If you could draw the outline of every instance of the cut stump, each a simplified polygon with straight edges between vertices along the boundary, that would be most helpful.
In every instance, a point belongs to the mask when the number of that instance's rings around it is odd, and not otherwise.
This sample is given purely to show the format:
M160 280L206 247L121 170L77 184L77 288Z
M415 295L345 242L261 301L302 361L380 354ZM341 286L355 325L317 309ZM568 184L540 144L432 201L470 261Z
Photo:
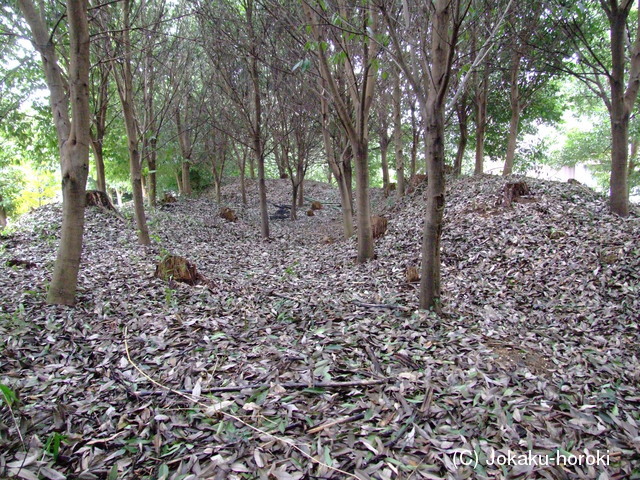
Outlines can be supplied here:
M177 201L176 197L171 193L169 192L165 192L162 201L163 205L164 204L176 203Z
M116 211L116 210L109 197L106 192L101 191L97 190L86 190L86 207L94 206L103 208L109 210Z
M407 194L413 193L415 191L422 185L427 181L427 175L421 174L415 174L408 180Z
M535 201L531 196L531 192L528 186L525 182L511 182L504 185L501 197L502 206L507 207L511 207L514 202L527 203Z
M232 209L225 207L220 210L220 212L219 216L224 219L230 222L236 222L238 219L235 213Z
M185 258L180 256L168 255L158 263L154 276L163 280L171 280L188 284L189 285L194 285L201 279L201 275L198 274L196 266Z
M409 266L406 271L406 279L407 283L415 283L420 281L420 274L417 267L413 266Z
M384 235L387 229L388 221L385 217L377 216L372 216L371 219L373 238L378 238Z

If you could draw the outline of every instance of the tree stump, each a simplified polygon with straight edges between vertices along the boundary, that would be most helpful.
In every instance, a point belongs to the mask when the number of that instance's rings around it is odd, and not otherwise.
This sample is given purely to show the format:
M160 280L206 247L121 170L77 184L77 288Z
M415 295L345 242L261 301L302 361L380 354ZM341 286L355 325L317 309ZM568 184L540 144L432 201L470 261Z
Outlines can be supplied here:
M220 212L219 216L224 219L230 222L236 222L238 219L235 213L232 209L225 207L223 207L220 211Z
M427 175L421 174L415 174L408 180L407 194L409 194L417 190L419 186L420 186L427 181Z
M414 266L409 266L406 271L406 279L407 283L416 283L420 281L420 274L418 268Z
M101 191L97 190L86 190L86 207L94 206L106 209L107 210L116 211L116 210L109 197L106 192Z
M514 202L518 202L527 203L533 201L532 197L523 199L522 197L526 197L531 195L531 192L528 186L525 182L511 182L504 185L502 192L502 205L505 207L511 207Z
M327 235L323 237L321 241L322 244L327 245L335 243L335 238L329 235Z
M162 201L163 205L164 204L176 203L177 201L176 197L171 193L169 192L165 192Z
M397 183L389 183L384 189L384 196L387 197L391 194L391 192L395 191L397 187L396 184Z
M372 230L373 238L378 238L384 235L387 229L388 221L385 217L377 216L372 216L371 219Z
M163 280L171 280L188 284L189 285L194 285L199 281L201 277L198 273L195 265L183 257L171 255L164 257L158 264L154 276Z

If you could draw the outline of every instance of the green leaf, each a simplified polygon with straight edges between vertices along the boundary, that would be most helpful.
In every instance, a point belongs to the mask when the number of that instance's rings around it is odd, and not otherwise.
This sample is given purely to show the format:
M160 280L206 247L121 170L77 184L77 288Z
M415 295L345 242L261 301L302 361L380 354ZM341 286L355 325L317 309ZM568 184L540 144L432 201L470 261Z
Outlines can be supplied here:
M0 384L0 392L1 392L5 402L8 406L8 407L12 407L13 405L17 400L17 396L13 390L3 384Z
M167 465L167 464L164 463L159 467L158 472L158 480L164 480L168 478L169 473L169 469Z
M117 480L118 478L118 469L117 464L114 464L109 473L107 477L107 480Z

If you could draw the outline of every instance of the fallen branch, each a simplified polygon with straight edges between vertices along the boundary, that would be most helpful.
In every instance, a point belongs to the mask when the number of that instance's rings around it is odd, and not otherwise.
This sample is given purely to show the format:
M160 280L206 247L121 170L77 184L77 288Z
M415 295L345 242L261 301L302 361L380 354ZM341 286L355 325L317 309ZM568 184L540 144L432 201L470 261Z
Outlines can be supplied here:
M340 207L341 205L341 203L337 202L332 202L322 201L314 199L308 197L304 197L305 200L310 203L316 201L323 204L324 205L334 205Z
M331 427L334 426L350 422L359 420L365 417L365 413L363 412L349 416L340 418L336 420L324 423L312 428L308 429L307 432L309 434L314 434Z
M385 304L381 304L367 303L356 300L352 300L351 303L362 307L369 308L382 309L386 309L406 311L411 311L411 309L407 307L399 305Z
M319 388L334 389L378 385L388 383L389 379L358 380L341 382L318 382L310 384L305 382L287 382L277 385L284 388L293 389ZM244 390L257 390L271 387L272 383L263 383L261 384L233 385L214 387L201 390L201 394L211 393L232 392ZM134 393L139 396L159 395L167 392L159 390L143 390ZM189 394L190 390L175 390L171 389L174 393Z
M267 436L297 451L304 457L311 461L311 462L335 472L340 473L350 478L360 478L355 475L335 467L330 466L314 457L295 444L292 440L274 435L250 424L237 416L223 411L221 408L217 408L222 404L217 404L212 406L197 400L194 396L171 388L158 382L142 370L131 358L128 342L128 327L125 325L124 334L124 343L127 360L137 372L153 384L165 390L176 394L186 399L191 402L207 409L216 408L216 413L234 421L238 422L257 433L261 435Z

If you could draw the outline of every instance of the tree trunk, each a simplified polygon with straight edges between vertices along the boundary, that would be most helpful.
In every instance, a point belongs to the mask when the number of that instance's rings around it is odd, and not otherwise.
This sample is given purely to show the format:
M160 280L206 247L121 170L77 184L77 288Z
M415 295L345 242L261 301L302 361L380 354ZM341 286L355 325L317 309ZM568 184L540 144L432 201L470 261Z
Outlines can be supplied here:
M155 207L157 203L157 140L155 136L150 139L149 144L150 150L148 158L149 176L148 180L149 182L149 191L148 196L151 207Z
M476 139L475 162L474 175L479 175L483 174L484 166L484 148L487 117L488 78L489 66L485 64L480 85L476 85L475 107L476 117Z
M461 175L463 159L468 141L468 120L467 99L467 95L462 95L456 109L456 114L457 114L460 137L459 138L455 161L454 162L454 175L459 176Z
M243 205L247 205L246 178L246 149L243 149L242 155L241 159L238 155L239 166L240 170L240 182L242 201ZM238 153L236 149L236 156Z
M323 142L329 168L337 182L341 198L341 206L343 222L343 230L345 239L352 237L354 233L353 222L353 210L350 191L347 187L345 171L345 164L342 157L338 163L329 130L329 112L328 103L325 97L325 81L321 79L321 93L320 98L321 110Z
M405 195L405 177L403 151L402 130L401 105L400 72L394 68L393 103L394 139L395 151L395 157L397 177L396 193L399 200Z
M380 136L379 146L381 155L381 164L383 180L383 188L386 193L390 182L389 174L388 161L387 154L388 156L388 147L390 142L388 137L385 132L381 131ZM386 129L386 125L381 128Z
M427 188L427 200L422 247L422 273L420 287L420 307L424 309L432 309L438 313L441 313L441 300L440 245L445 198L444 159L444 100L450 76L447 66L450 50L448 32L451 12L449 0L437 0L433 11L433 36L431 42L431 55L432 63L431 76L432 82L428 99L423 108L423 117L425 121L425 151L427 162L428 183Z
M150 206L155 207L157 202L157 179L156 175L157 145L157 131L154 105L155 81L153 69L153 62L152 49L148 47L145 57L143 91L145 114L144 128L145 134L143 138L143 150L148 166L147 197L148 197Z
M292 200L290 212L290 219L293 220L297 220L297 202L298 186L295 180L293 179L291 180L292 184Z
M1 203L2 202L2 198L0 195L0 229L4 229L7 225L7 215L6 211L4 207Z
M103 147L106 130L107 114L109 100L108 95L110 68L108 63L100 63L98 67L100 72L100 83L94 121L95 131L95 136L91 134L91 144L93 148L95 156L96 180L98 190L107 193L106 180L103 153Z
M505 160L503 171L503 176L511 175L513 171L518 132L521 110L518 77L520 69L521 55L514 49L512 56L510 75L510 100L511 114L510 123Z
M181 170L175 170L175 175L176 183L178 190L178 194L181 195L182 195L182 185Z
M97 138L94 140L92 137L91 146L93 147L95 164L96 170L96 181L97 189L100 191L106 192L107 189L106 184L106 180L103 153L102 140Z
M124 56L122 68L122 79L116 75L118 90L122 107L128 141L129 158L135 216L137 225L139 242L143 245L151 244L144 208L141 163L138 138L138 128L133 101L134 96L131 67L130 20L130 0L123 0L123 38Z
M52 278L47 296L47 302L51 304L74 305L82 248L86 183L88 172L91 116L89 106L89 74L90 60L87 3L82 0L67 0L67 15L69 27L70 61L68 76L69 97L65 91L65 84L59 66L54 46L41 16L45 12L38 12L31 0L19 0L18 4L32 32L34 45L41 55L45 75L50 94L50 104L57 133L62 177L63 211L60 242ZM71 123L69 119L69 98L71 105Z
M618 8L612 11L609 17L610 23L612 66L610 81L611 97L610 117L612 142L612 161L610 181L610 208L612 212L625 218L629 214L628 187L628 130L631 107L635 103L635 99L625 99L625 88L624 84L625 68L625 45L626 21L628 14ZM630 100L629 104L625 104Z
M262 133L261 129L262 125L261 95L259 81L257 41L254 30L253 21L253 0L248 0L246 6L246 14L250 37L250 73L253 89L253 139L253 148L258 170L259 199L261 218L261 235L263 239L268 239L270 235L269 228L269 220L267 206L264 158L262 144Z
M298 200L297 198L298 203L298 207L303 207L304 205L304 176L301 176L300 184L298 190Z
M342 168L346 190L348 193L349 205L351 209L352 215L354 214L353 189L353 171L352 162L353 154L351 148L347 147L343 152L342 157Z
M222 200L221 195L221 179L218 178L214 176L214 188L216 200L217 203L219 204L223 203L220 201Z
M417 155L419 139L420 139L419 129L415 113L416 110L415 101L412 101L411 106L411 115L412 137L411 155L410 168L410 177L416 176L417 171Z
M366 140L360 144L353 146L356 153L355 163L356 171L357 222L358 226L357 238L358 244L357 263L363 263L374 258L374 245L371 224L371 213L369 193L369 187L368 149Z
M182 188L181 193L186 196L192 195L192 190L190 180L190 160L193 147L191 142L191 138L186 126L183 127L180 109L180 106L176 106L176 123L178 131L178 138L181 152L183 159L181 166L181 170ZM189 103L187 99L185 111L189 112Z
M383 184L383 189L385 193L389 191L389 186L390 180L388 160L388 148L390 143L390 139L388 133L388 97L384 89L380 94L378 114L379 120L379 127L378 131L379 137L379 145L381 157L381 164Z
M190 160L184 160L181 166L182 172L181 176L182 178L182 193L186 196L192 196L192 189L190 179Z

